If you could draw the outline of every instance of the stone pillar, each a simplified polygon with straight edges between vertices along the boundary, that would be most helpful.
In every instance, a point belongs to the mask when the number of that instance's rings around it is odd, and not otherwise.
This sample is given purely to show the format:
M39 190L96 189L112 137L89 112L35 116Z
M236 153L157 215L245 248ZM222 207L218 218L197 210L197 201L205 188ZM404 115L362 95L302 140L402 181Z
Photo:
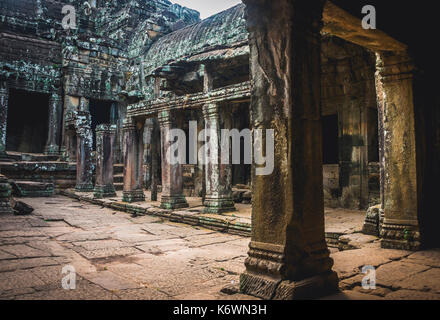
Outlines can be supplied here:
M377 103L378 119L378 136L379 154L380 176L380 206L378 220L378 232L380 236L382 228L384 216L385 200L385 145L384 122L385 102L385 98L382 83L381 84L379 72L376 72L375 78L376 86ZM376 59L379 61L376 61L380 63L380 59Z
M76 161L77 138L77 137L75 128L65 128L64 135L64 150L62 151L64 159L69 162L73 162Z
M94 193L95 198L103 198L116 196L115 189L113 183L113 149L116 129L116 125L99 125L96 129L96 177Z
M416 141L415 113L413 83L413 77L414 67L412 62L406 54L400 55L389 53L378 53L377 73L385 97L383 114L384 154L384 218L381 232L383 248L390 248L416 250L420 248L420 237L418 216L419 204L419 189Z
M76 161L76 130L73 124L75 120L76 114L78 110L80 102L80 97L65 95L64 98L64 106L62 124L62 141L60 151L62 158L67 161L72 162Z
M142 184L143 168L142 162L143 158L143 138L142 140L143 123L139 122L134 122L134 119L129 118L124 121L123 132L123 147L124 151L123 155L124 159L124 176L123 197L123 201L128 203L145 201L145 197Z
M367 109L365 105L365 95L361 92L362 96L358 99L354 99L350 96L346 99L345 103L341 106L339 114L340 122L340 177L339 179L342 192L341 201L342 207L353 209L364 209L368 208L368 151L366 127L366 115ZM352 83L345 85L347 94L354 92Z
M210 135L209 140L210 147L209 152L206 156L205 167L206 194L204 199L205 213L219 213L235 211L235 207L232 195L232 175L231 164L225 164L221 163L222 152L230 152L230 150L222 150L221 139L221 129L230 129L231 125L221 125L227 123L224 118L226 114L220 115L220 110L218 104L208 104L203 107L203 112L205 124L205 132Z
M48 133L48 137L47 142L45 148L45 154L52 155L60 155L60 150L59 143L61 130L62 120L62 100L60 95L56 92L51 94L49 101L49 115L48 126L49 124Z
M0 155L5 155L6 153L7 120L8 110L8 105L9 93L8 86L6 81L0 81Z
M160 131L158 122L157 118L153 118L154 127L153 125L152 151L152 155L151 178L151 201L158 201L158 185L162 182L160 181L161 157L161 146Z
M203 201L205 200L206 191L205 170L205 165L201 161L197 161L197 164L195 165L194 180L194 187L196 196L202 197ZM194 138L197 139L197 152L204 146L204 142L199 140L198 137L201 131L205 129L205 125L203 117L203 113L198 109L192 111L192 120L197 122L197 136Z
M151 201L157 201L157 189L159 182L159 177L160 153L160 135L158 123L156 118L150 118L145 121L144 138L144 142L145 146L144 151L144 181L145 187L151 191Z
M171 141L171 137L170 130L177 127L174 126L176 122L170 112L164 111L159 114L159 121L161 136L161 157L162 181L161 208L168 209L188 208L188 204L184 195L183 174L183 165L179 163L172 165L167 157L167 153L174 141Z
M11 191L11 186L6 177L2 175L0 175L0 214L8 214L13 213L13 209L11 207L11 202L10 204L11 199L11 195L12 189Z
M93 144L93 138L91 126L91 121L89 112L79 111L76 116L77 117L75 122L77 141L77 149L76 153L77 161L77 172L76 191L81 192L92 192L94 188L93 185L93 164L92 160Z
M143 169L143 180L144 186L147 190L151 189L152 164L152 154L153 134L154 124L152 118L148 118L145 120L144 131L144 137L143 135L144 142L144 146Z
M337 275L331 269L333 264L325 239L323 192L322 148L320 100L320 56L321 52L320 39L321 20L324 1L256 0L246 0L247 20L250 37L250 59L253 82L251 105L251 124L254 129L274 129L274 169L271 175L256 175L256 165L252 166L253 209L252 218L252 234L249 255L245 262L246 270L241 276L240 289L244 293L267 299L286 299L309 298L335 291L339 285ZM260 142L265 146L267 135Z

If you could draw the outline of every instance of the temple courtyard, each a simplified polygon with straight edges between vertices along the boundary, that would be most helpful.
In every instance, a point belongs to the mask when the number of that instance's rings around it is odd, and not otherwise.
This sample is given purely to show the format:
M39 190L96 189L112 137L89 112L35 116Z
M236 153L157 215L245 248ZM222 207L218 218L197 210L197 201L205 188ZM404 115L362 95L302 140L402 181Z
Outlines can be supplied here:
M0 215L0 298L5 299L101 299L109 300L130 299L162 300L181 299L224 299L239 300L256 298L238 293L239 278L244 269L250 239L244 230L241 236L235 229L216 231L214 225L203 227L192 220L184 221L185 211L161 216L158 208L150 204L145 214L115 210L109 205L104 206L59 195L47 198L26 198L20 199L35 209L31 215L22 216L10 215ZM333 269L338 273L340 280L340 293L324 298L329 299L440 299L440 249L416 252L381 249L379 241L374 237L362 235L358 230L362 225L364 215L354 211L326 209L326 237L334 263ZM236 213L210 218L245 223L250 214L250 205L241 204ZM365 276L361 271L364 266L376 267L376 289L362 289L362 280ZM74 269L76 276L74 289L63 289L63 278L70 275ZM190 207L186 212L187 216L198 216L197 200L189 198ZM118 203L118 198L108 201Z

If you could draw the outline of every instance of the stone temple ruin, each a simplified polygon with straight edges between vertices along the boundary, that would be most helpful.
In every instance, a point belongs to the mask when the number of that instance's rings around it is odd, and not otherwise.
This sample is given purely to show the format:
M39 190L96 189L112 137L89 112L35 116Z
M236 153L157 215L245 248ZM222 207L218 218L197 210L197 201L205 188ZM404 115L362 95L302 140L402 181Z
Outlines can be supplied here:
M245 262L246 270L241 276L240 291L266 299L288 299L336 288L339 283L327 248L331 239L324 228L324 207L364 211L363 233L380 237L382 248L417 250L438 245L438 216L431 210L439 174L439 102L426 85L430 75L413 39L395 37L386 30L364 30L357 15L336 1L247 1L202 21L198 12L163 0L70 0L0 0L0 191L0 210L11 213L10 195L26 197L48 197L57 193L136 214L154 214L179 221L251 236L249 255ZM255 175L256 164L171 164L164 159L171 145L170 130L178 127L189 136L189 121L197 122L197 134L206 128L215 130L228 129L275 129L274 170L270 176ZM240 210L243 203L252 208L252 224L233 224L211 217ZM64 29L62 7L69 4L76 8L77 29ZM187 198L197 198L203 208L195 215L184 208L193 207ZM135 204L157 203L156 210ZM239 148L244 153L246 140L241 139Z

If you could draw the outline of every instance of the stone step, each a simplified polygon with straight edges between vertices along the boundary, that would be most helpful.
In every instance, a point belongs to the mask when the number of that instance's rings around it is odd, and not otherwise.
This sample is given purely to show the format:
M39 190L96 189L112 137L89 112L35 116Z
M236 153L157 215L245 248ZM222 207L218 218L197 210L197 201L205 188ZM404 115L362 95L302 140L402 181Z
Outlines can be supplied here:
M36 182L30 181L15 181L10 184L12 184L13 192L14 196L25 197L48 197L53 196L55 192L53 183Z
M122 183L123 181L123 174L117 174L115 175L114 176L114 180L113 178L114 183Z
M116 191L119 191L123 190L123 183L115 183L113 184Z
M124 166L123 164L114 164L114 175L121 174L123 174Z
M55 155L35 154L28 153L12 152L7 152L7 154L6 158L7 158L11 161L17 161L38 162L57 161L59 160L59 156Z

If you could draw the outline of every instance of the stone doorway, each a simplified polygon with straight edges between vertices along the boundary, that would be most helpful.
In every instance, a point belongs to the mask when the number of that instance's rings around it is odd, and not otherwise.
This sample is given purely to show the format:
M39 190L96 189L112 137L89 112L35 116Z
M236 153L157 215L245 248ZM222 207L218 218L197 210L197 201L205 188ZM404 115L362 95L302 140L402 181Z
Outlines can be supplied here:
M93 150L96 150L96 127L101 124L114 124L118 118L118 113L116 105L113 101L101 100L90 99L89 109L91 117L93 137Z
M6 150L27 153L43 153L48 134L48 117L49 95L45 94L31 92L22 90L10 89L8 114L7 123L7 129Z

